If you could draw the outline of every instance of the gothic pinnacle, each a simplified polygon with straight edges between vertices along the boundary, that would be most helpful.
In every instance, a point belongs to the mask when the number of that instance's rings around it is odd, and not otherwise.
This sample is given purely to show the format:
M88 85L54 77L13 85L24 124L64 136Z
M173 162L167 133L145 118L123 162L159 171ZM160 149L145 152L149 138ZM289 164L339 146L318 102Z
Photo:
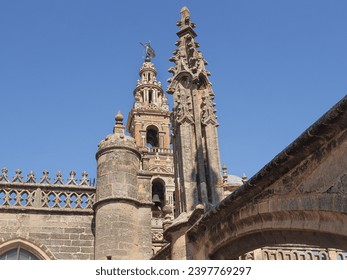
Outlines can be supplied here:
M190 20L190 13L189 9L185 6L183 7L182 8L180 12L181 16L181 22L185 22Z
M167 92L171 94L174 92L177 83L181 76L180 73L185 72L191 77L191 81L199 87L202 88L211 88L211 84L208 78L211 74L206 70L205 66L207 63L202 54L198 49L201 45L194 39L198 36L194 30L196 26L190 19L190 13L187 7L185 6L180 10L181 18L176 24L181 28L177 33L179 40L174 44L178 47L175 51L174 49L173 56L168 60L175 63L174 66L169 68L169 72L174 75L168 80L169 84Z
M181 9L180 13L181 15L181 20L176 23L176 25L180 27L180 31L176 34L180 37L180 35L179 35L181 32L186 33L186 32L190 33L193 37L196 37L197 36L193 29L194 28L196 27L196 24L191 22L190 19L190 13L189 9L185 6Z

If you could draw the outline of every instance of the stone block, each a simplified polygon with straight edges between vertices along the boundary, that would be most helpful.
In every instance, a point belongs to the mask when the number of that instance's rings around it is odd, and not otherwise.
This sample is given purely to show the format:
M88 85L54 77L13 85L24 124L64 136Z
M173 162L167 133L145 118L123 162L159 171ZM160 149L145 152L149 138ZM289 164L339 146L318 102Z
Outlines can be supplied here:
M76 227L74 228L64 228L64 233L76 233L74 234L82 233L86 231L86 228L82 227Z
M51 239L70 239L70 238L69 234L68 234L52 233L50 236Z
M81 247L73 246L61 246L59 252L66 253L68 252L73 253L77 253L81 252Z

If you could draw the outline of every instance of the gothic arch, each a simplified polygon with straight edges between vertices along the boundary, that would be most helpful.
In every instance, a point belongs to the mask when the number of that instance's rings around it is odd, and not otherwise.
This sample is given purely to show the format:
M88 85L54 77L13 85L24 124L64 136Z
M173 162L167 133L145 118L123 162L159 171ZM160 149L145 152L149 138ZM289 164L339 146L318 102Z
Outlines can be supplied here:
M288 244L299 245L311 245L322 248L331 248L347 252L347 219L345 207L345 199L340 195L332 193L287 195L281 196L268 194L268 199L252 200L242 207L236 205L228 204L229 207L221 208L227 204L220 203L220 211L201 220L200 224L195 228L191 228L187 233L190 249L202 258L221 259L235 259L251 251L265 247L279 246ZM223 203L231 203L225 199ZM230 205L235 208L230 209Z
M181 84L183 86L187 89L188 89L190 84L192 80L192 74L187 71L181 71L175 78L175 82L176 80L177 84Z
M18 237L16 238L10 239L0 244L0 255L1 255L11 250L19 247L31 253L41 260L52 260L56 259L53 254L49 251L47 247L43 245L39 245L34 241L29 240L26 238Z
M248 234L229 242L208 256L211 259L217 259L221 260L232 259L236 259L240 256L254 250L269 246L282 246L287 244L300 246L304 245L322 248L332 248L347 251L346 238L342 235L323 233L325 232L294 230L283 231L275 230L266 230ZM278 252L282 254L284 252Z
M198 89L201 90L206 89L208 88L209 82L208 80L204 75L200 74L199 77Z
M226 223L220 223L218 228L225 228L219 232L224 237L214 244L209 253L210 258L215 259L234 259L253 250L266 246L273 246L287 244L301 244L318 246L322 248L328 247L347 251L347 236L344 229L345 214L332 209L329 211L324 211L316 209L312 211L281 209L282 202L274 199L271 203L274 211L264 212L260 211L263 205L254 205L248 207L253 209L242 209L242 213L248 213L249 216L244 216L234 217ZM249 215L252 211L256 210L257 215ZM342 225L336 225L336 221L340 221ZM275 209L276 203L279 208Z

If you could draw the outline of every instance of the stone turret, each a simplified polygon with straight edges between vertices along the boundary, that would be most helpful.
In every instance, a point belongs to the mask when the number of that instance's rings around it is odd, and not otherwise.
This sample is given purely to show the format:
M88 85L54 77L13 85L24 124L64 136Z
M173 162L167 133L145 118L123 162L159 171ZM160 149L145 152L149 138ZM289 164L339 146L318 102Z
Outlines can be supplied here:
M176 189L179 197L179 212L191 212L199 204L207 205L211 204L216 205L222 197L222 181L220 155L218 141L217 127L218 125L217 118L215 114L214 92L208 78L210 74L205 68L206 62L203 57L202 53L198 51L199 45L194 38L198 36L194 30L196 25L190 21L190 13L187 7L181 8L181 20L176 23L180 29L177 33L179 39L176 43L177 48L174 52L174 56L169 59L176 64L168 70L174 75L168 80L169 84L167 91L169 94L173 94L174 104L172 120L173 130L173 140L175 164Z
M152 207L149 185L143 184L138 184L144 180L139 178L140 162L141 156L135 144L135 139L124 134L123 117L119 112L115 117L116 123L113 130L113 134L108 135L104 140L100 142L98 151L96 155L97 163L97 182L96 199L94 207L95 213L95 259L148 259L151 255L151 230L149 221L151 220L151 205Z

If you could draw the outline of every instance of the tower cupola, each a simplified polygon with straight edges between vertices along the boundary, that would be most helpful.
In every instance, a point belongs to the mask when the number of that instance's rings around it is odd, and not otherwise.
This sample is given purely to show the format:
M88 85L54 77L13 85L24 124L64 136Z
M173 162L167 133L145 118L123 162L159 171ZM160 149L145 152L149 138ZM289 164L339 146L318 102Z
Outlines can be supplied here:
M140 69L139 76L140 74L140 80L137 81L136 87L134 91L134 96L135 100L133 108L137 109L141 108L146 109L160 110L167 111L169 110L169 105L168 107L167 99L162 89L161 82L157 81L156 74L157 76L157 72L152 62L145 61Z

